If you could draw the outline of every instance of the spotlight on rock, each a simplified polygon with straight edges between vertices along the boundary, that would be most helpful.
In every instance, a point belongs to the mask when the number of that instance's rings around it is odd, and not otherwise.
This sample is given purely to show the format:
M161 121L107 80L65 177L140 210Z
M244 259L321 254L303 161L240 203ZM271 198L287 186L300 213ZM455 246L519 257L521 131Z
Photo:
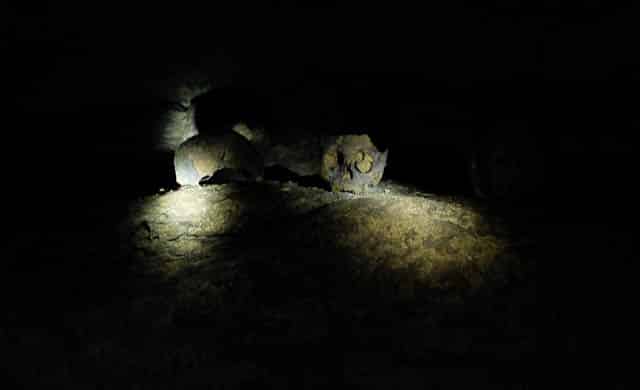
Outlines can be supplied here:
M179 146L175 153L174 162L176 181L181 185L191 185L196 186L213 177L222 177L231 180L239 177L229 176L229 172L237 172L245 180L259 179L263 176L264 164L263 158L248 140L232 131L221 135L198 135L191 138ZM224 174L220 175L222 169Z

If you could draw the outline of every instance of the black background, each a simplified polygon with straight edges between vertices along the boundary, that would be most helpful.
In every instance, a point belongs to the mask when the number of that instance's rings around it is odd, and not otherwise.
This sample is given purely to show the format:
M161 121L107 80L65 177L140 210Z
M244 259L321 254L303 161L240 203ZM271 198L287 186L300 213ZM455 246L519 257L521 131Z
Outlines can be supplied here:
M74 216L95 205L151 193L167 183L165 169L131 156L145 154L137 134L139 116L153 101L149 86L184 65L212 66L231 78L231 85L250 92L274 116L331 132L332 126L366 130L380 147L389 149L388 176L417 184L435 193L471 195L467 157L472 135L491 134L499 123L513 121L523 126L506 129L517 137L531 136L542 146L539 151L546 163L545 180L525 207L544 207L551 222L581 224L597 220L605 231L623 231L633 221L635 193L635 132L640 124L637 113L640 55L635 43L639 5L593 1L577 2L538 1L532 6L523 1L491 1L480 7L464 0L417 8L394 3L302 6L286 1L270 8L236 1L233 6L194 7L180 3L165 5L85 5L3 6L2 77L5 116L2 123L3 185L9 198L6 215L13 218L8 225L31 226L46 218L59 218L72 225ZM555 281L548 285L555 293L577 281L580 286L561 299L576 299L578 306L611 310L614 301L628 294L628 284L621 281L629 264L621 258L591 257L586 246L575 253L568 247L559 251L568 254L565 265L540 261ZM599 328L613 337L608 351L624 340L617 325L624 320L617 315L594 321L616 326ZM597 283L588 283L583 271L607 274ZM608 296L584 303L582 292ZM632 249L635 244L621 239L622 247ZM598 248L598 256L608 253L606 248ZM581 242L578 232L569 241Z
M551 168L540 194L626 193L629 188L632 132L638 127L635 112L638 54L633 48L635 6L617 7L598 1L566 3L546 2L535 3L494 1L480 7L461 1L418 8L393 4L305 5L283 2L267 7L240 1L231 6L152 5L85 5L9 6L4 14L3 73L7 111L5 144L18 153L11 163L21 166L8 181L28 185L46 180L104 186L113 180L105 160L115 161L132 136L136 115L146 112L153 84L186 65L200 66L231 81L233 87L246 89L263 101L263 108L281 107L270 116L292 118L310 127L362 129L375 136L374 142L391 149L389 169L399 177L422 183L432 192L469 192L465 156L471 134L489 133L505 120L522 124L507 131L531 133L544 146L541 151ZM106 153L99 162L73 163L97 152ZM423 162L401 161L400 156L422 156ZM54 169L57 160L66 162Z

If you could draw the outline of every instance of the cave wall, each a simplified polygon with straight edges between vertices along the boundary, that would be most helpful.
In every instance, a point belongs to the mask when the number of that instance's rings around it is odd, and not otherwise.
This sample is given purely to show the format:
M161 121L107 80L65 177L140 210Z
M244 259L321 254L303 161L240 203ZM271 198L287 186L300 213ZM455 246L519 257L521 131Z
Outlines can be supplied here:
M469 156L475 148L491 149L500 120L524 121L547 159L553 178L536 189L559 188L575 191L610 176L611 172L629 164L627 143L612 135L632 127L628 118L634 104L622 100L621 74L605 60L587 61L589 52L581 46L572 49L576 56L559 66L539 60L540 51L560 52L577 30L555 20L558 38L543 30L534 13L523 13L515 24L517 9L504 10L435 5L431 12L413 13L371 6L373 17L365 20L350 7L303 9L292 18L284 13L247 12L242 6L198 12L190 8L160 7L152 18L143 7L132 7L123 15L116 9L103 10L102 19L89 11L86 18L69 19L73 6L47 7L9 26L13 41L4 48L11 70L5 73L12 119L16 124L7 136L9 145L29 145L34 157L19 160L28 174L14 174L20 183L32 182L45 168L53 177L39 180L54 181L73 171L71 182L96 183L96 176L103 182L133 184L137 178L152 177L158 154L164 159L179 141L193 132L193 127L176 126L170 137L159 136L157 124L189 122L175 104L184 105L185 97L179 78L191 72L204 74L219 95L203 103L213 122L254 115L272 131L288 134L310 129L319 132L367 132L380 149L390 148L388 174L433 185L432 190L471 191L468 169ZM565 12L565 16L574 20L580 12ZM226 92L238 95L227 100ZM621 31L617 26L607 35ZM621 179L628 173L617 171ZM401 20L399 28L390 27Z

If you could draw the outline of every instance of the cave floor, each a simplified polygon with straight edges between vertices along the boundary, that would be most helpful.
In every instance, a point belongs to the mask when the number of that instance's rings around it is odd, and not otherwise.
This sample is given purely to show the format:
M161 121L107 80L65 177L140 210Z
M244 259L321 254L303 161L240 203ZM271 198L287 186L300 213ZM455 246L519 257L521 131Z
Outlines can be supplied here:
M548 261L548 232L544 218L523 217L513 221L470 199L431 195L393 182L383 182L377 191L362 195L332 193L316 188L268 181L169 190L119 204L83 209L83 218L70 217L17 229L8 247L3 280L6 319L0 338L10 380L25 387L62 382L68 388L102 385L121 389L144 383L156 388L180 388L193 383L223 388L313 388L339 384L365 388L528 384L536 378L531 373L538 361L537 340L542 313L537 302L537 262Z

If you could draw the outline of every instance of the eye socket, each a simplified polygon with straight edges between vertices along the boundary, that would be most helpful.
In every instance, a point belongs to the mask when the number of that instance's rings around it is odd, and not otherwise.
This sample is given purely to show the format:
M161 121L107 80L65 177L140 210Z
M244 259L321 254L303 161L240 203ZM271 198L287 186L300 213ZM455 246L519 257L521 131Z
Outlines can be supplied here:
M367 173L371 171L373 167L373 159L370 155L363 152L360 152L360 158L355 164L358 171L362 173Z
M345 156L344 156L343 152L339 151L337 153L337 165L340 166L344 165L345 160Z

